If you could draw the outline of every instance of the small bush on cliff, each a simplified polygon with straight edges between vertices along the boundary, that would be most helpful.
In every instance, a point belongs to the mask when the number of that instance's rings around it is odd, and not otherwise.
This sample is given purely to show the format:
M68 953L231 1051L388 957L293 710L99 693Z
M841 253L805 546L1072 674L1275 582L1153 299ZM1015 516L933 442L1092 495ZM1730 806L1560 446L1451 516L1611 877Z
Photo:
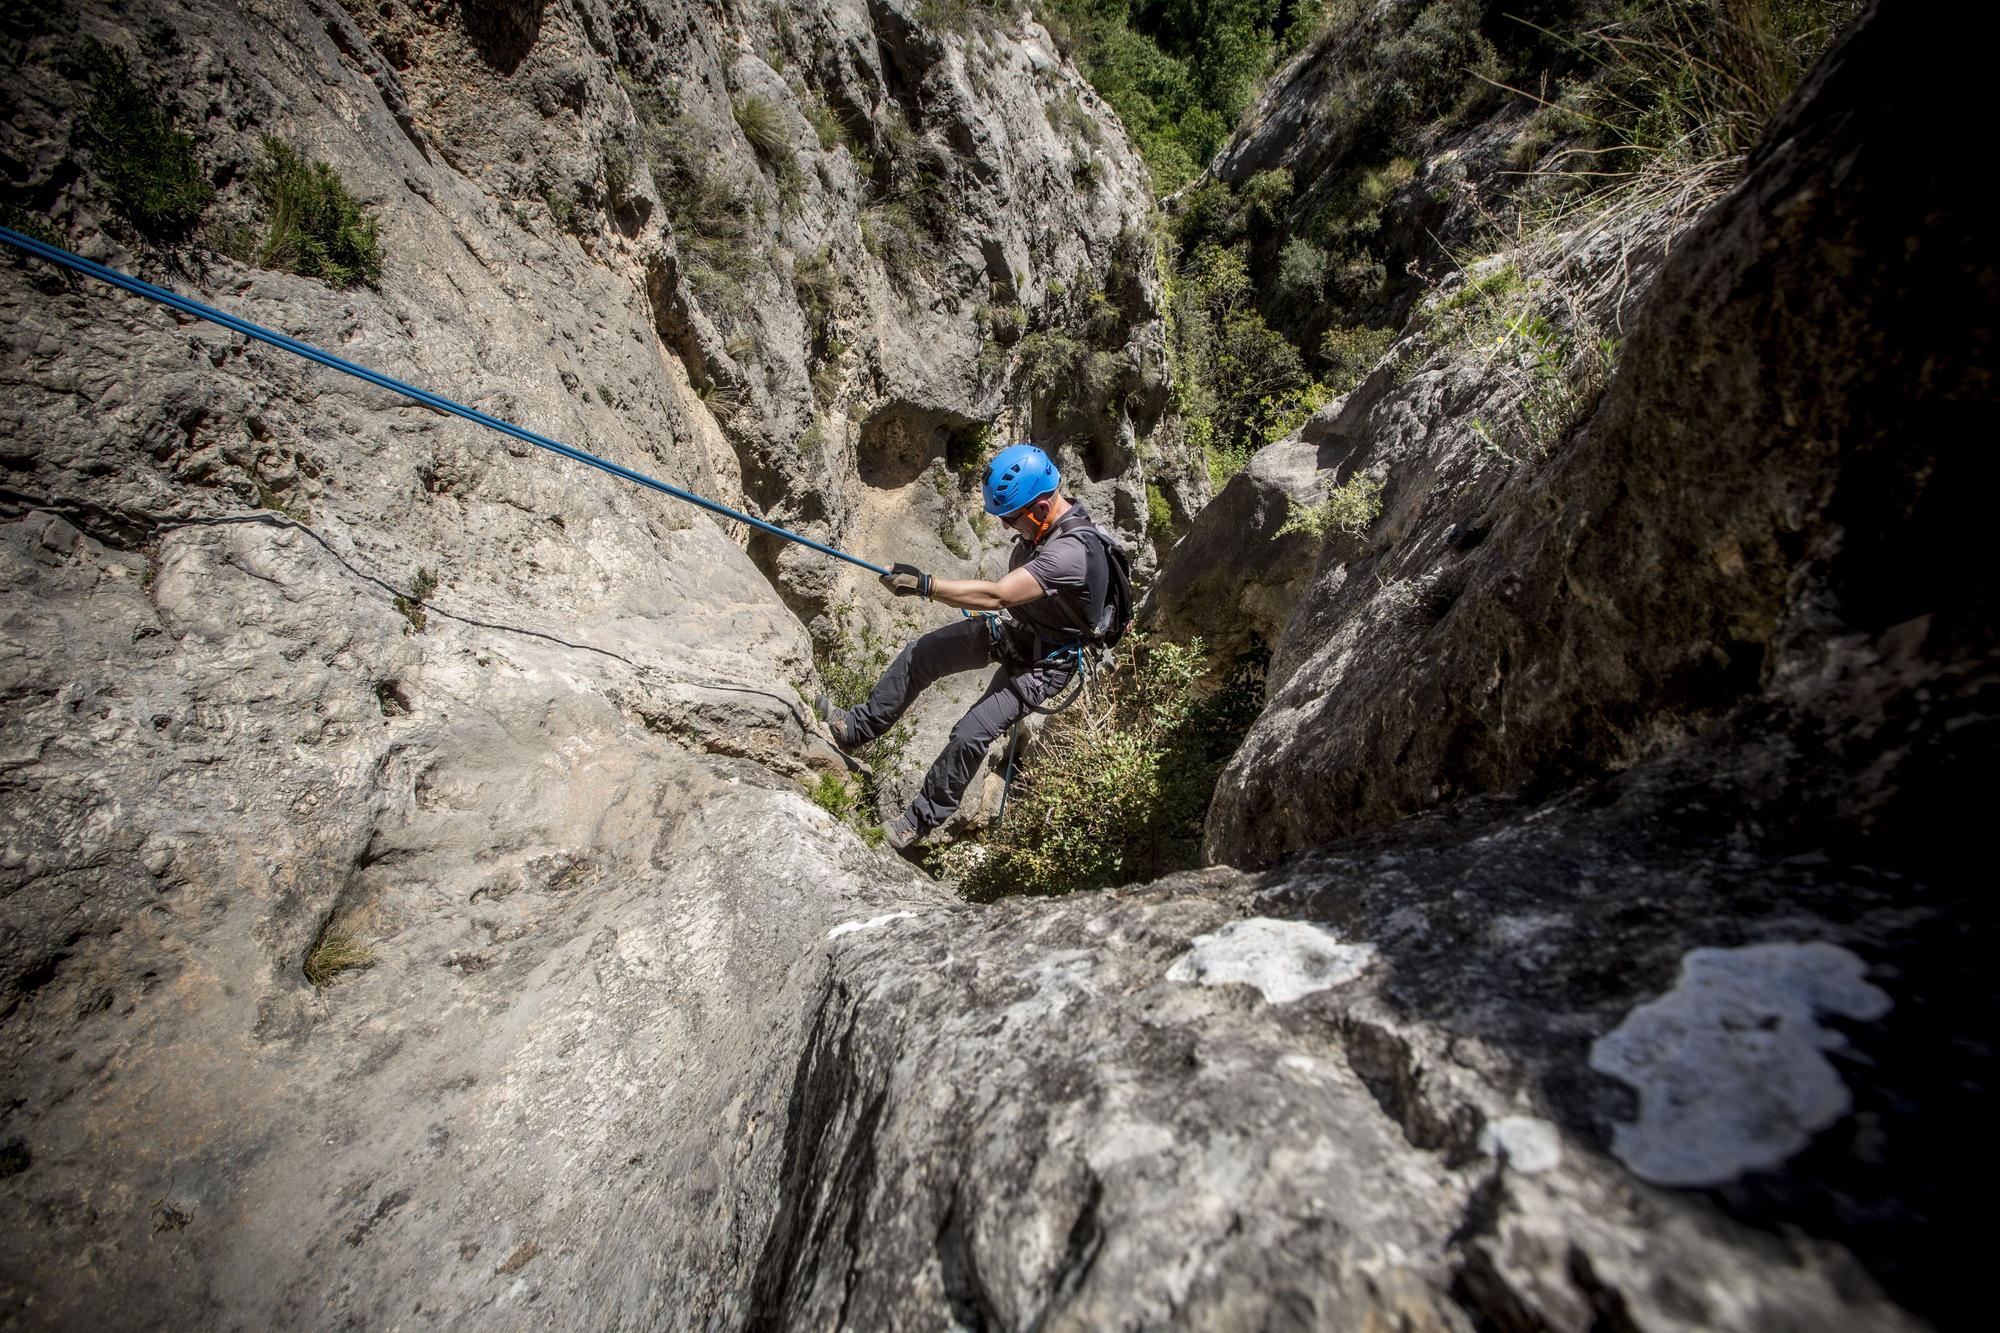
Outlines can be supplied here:
M1287 519L1277 532L1278 538L1299 532L1318 539L1335 530L1354 536L1364 532L1381 513L1381 480L1366 474L1355 474L1345 483L1330 490L1318 502L1302 506L1290 501Z
M383 264L375 219L367 217L329 164L306 158L276 137L263 138L266 162L251 173L251 183L269 214L266 236L255 255L257 264L324 279L337 288L379 281Z
M937 853L936 869L959 882L967 897L983 902L1010 893L1050 894L1148 879L1198 864L1204 816L1217 778L1263 704L1263 654L1254 654L1235 664L1218 689L1207 685L1213 666L1198 639L1183 645L1134 634L1119 648L1113 669L1097 676L1078 704L1050 720L1040 740L1018 767L1004 825L982 842L961 843Z
M424 633L427 627L426 601L439 584L436 575L427 568L419 567L411 581L406 595L398 595L394 600L395 609L409 621L411 633Z
M91 168L132 223L150 235L163 238L186 234L213 197L213 190L200 171L191 137L175 128L172 117L153 95L139 85L122 53L94 42L85 56L91 94L81 113L80 138L88 152Z
M1358 326L1336 326L1327 330L1322 339L1321 356L1329 367L1328 386L1336 395L1352 391L1381 359L1395 339L1395 329Z

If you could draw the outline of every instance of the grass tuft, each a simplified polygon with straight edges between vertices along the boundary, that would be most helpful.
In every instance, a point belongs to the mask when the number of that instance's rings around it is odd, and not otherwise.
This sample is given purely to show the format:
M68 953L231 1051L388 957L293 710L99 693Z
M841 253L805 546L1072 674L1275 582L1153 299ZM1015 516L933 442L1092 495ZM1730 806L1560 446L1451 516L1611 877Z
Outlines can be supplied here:
M329 922L323 929L306 956L302 967L305 977L315 988L326 989L341 973L372 967L374 960L372 951L356 941L348 931L334 926Z

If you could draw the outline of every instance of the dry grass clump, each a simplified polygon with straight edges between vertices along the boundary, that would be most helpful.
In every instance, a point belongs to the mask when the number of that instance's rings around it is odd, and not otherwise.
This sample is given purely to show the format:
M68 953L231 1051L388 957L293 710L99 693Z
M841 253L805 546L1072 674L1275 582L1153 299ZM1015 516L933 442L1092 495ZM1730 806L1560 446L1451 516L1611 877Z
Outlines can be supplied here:
M344 928L336 927L330 922L323 929L304 959L303 971L306 978L315 988L325 989L342 973L371 967L374 961L373 952L361 944Z

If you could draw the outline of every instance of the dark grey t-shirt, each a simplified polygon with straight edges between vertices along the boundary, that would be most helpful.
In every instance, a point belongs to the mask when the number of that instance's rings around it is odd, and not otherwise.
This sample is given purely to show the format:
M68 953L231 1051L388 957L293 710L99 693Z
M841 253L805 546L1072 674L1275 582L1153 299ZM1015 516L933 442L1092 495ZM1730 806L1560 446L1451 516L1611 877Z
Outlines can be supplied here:
M1009 608L1011 618L1045 638L1059 641L1075 636L1081 624L1087 592L1088 546L1075 529L1092 525L1090 516L1081 504L1073 504L1072 511L1080 516L1074 520L1065 515L1064 530L1031 547L1025 540L1018 540L1009 558L1009 572L1025 567L1043 588L1043 598Z

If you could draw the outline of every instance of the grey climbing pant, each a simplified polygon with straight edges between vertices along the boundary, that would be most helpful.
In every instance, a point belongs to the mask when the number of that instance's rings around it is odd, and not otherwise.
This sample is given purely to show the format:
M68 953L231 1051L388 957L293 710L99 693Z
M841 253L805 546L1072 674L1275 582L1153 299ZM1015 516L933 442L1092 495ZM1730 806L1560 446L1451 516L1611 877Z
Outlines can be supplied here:
M1073 657L1051 658L1019 670L1001 664L979 698L954 727L948 742L931 767L910 810L924 833L950 818L992 742L1024 715L1030 703L1039 705L1059 692L1077 668ZM856 745L888 732L922 691L943 676L981 669L995 659L985 619L974 617L928 632L904 648L873 688L868 699L848 714L847 725Z

